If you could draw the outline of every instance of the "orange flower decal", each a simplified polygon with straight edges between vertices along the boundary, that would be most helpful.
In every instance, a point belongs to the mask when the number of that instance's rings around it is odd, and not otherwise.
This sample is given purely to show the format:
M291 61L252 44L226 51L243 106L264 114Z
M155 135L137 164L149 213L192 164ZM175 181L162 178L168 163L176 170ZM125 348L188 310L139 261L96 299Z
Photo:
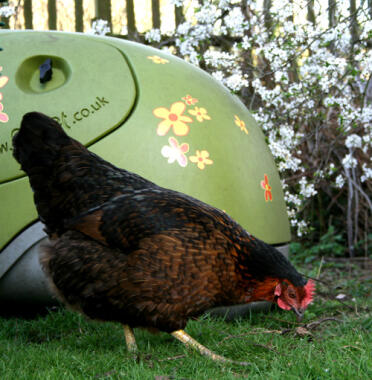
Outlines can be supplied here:
M187 95L181 99L184 100L187 105L193 105L197 103L198 101L198 99L194 98L190 95Z
M248 134L248 130L247 129L244 121L240 119L237 115L234 115L235 119L235 121L234 119L236 125L242 130L240 131L244 131L247 135Z
M169 60L168 60L164 58L162 58L156 55L152 56L148 56L147 58L151 60L156 64L164 64L169 63Z
M261 186L265 191L265 201L268 202L269 200L272 201L272 194L271 189L272 189L268 182L268 177L265 173L264 175L264 179L265 180L261 181Z
M159 136L163 136L167 134L172 127L175 135L180 136L186 136L189 132L189 126L186 124L192 122L192 118L184 115L183 114L186 108L185 104L182 102L176 102L171 105L169 110L164 107L159 107L153 110L154 117L165 119L158 124L157 133Z
M192 110L187 111L192 115L196 117L196 118L199 122L203 122L205 120L211 120L211 117L207 114L207 110L205 108L201 107L196 107Z
M198 168L202 170L205 168L205 165L209 165L213 164L213 162L210 158L209 160L209 152L205 150L199 151L200 150L196 150L196 155L194 156L190 156L189 159L191 162L196 163L197 163Z

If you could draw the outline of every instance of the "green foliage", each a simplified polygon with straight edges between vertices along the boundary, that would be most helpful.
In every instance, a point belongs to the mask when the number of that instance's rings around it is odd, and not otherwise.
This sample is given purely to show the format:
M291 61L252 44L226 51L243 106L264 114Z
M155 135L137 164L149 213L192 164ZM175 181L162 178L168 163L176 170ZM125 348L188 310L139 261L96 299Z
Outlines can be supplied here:
M345 240L341 233L335 233L335 228L332 226L330 226L327 232L322 236L320 238L319 242L315 243L305 243L295 242L291 243L290 247L290 251L297 259L302 260L306 263L312 262L315 258L323 256L335 256L337 257L344 256L346 251L345 244Z
M290 243L290 253L296 262L300 262L309 263L323 256L326 257L344 257L347 251L345 239L342 233L337 233L335 227L331 225L326 233L320 237L319 241L315 242L307 242L309 241L301 242L297 241ZM368 234L366 238L359 241L355 244L355 250L356 256L372 257L372 252L367 248L372 246L372 234Z

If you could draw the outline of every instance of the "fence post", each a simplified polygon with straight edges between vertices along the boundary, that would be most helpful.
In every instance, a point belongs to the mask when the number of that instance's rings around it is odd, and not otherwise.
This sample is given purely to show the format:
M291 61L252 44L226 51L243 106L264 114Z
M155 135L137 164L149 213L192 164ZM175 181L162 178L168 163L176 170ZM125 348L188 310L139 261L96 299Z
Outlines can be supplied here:
M78 32L83 32L84 27L83 24L83 0L75 0L75 31Z
M48 26L49 30L56 30L57 28L57 15L56 4L56 0L48 0Z
M175 17L176 27L181 24L185 21L185 18L183 12L183 6L175 6Z
M152 0L152 27L156 29L160 29L160 5L159 0Z
M32 0L24 0L24 5L23 9L25 22L25 28L28 29L33 29L33 21L32 4Z
M134 8L134 4L133 0L127 0L126 3L127 23L128 35L129 37L133 37L135 35L136 31L135 19Z
M107 20L111 29L112 24L111 13L111 1L109 0L96 0L95 3L95 18L97 19Z
M314 0L309 0L307 4L307 20L311 22L311 23L315 25L315 19L314 4Z

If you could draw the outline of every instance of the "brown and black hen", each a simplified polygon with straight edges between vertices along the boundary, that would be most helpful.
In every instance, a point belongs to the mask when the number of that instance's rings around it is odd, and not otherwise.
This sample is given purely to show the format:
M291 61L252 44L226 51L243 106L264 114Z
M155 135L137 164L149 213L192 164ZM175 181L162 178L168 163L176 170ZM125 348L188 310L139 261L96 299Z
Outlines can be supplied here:
M301 276L284 256L271 246L252 236L222 211L184 194L160 187L133 173L117 168L89 151L77 141L67 136L59 124L45 115L35 112L24 115L19 132L14 137L14 156L28 176L33 190L35 203L41 220L45 225L51 241L43 250L41 263L57 294L66 304L93 319L116 321L124 325L128 348L136 349L132 327L145 327L168 332L185 343L196 347L204 354L218 360L226 360L200 345L183 331L189 319L197 317L212 307L242 304L262 300L273 302L283 309L292 310L300 317L313 298L314 284Z

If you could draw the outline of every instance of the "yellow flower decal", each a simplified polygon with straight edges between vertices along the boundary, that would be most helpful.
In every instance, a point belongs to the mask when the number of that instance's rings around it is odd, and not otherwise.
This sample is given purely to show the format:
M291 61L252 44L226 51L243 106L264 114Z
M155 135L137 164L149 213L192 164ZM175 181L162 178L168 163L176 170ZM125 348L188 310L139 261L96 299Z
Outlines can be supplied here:
M156 55L152 56L148 56L147 58L151 60L156 64L164 64L169 63L169 60L168 60L164 58L162 58Z
M159 136L163 136L167 134L172 127L175 135L180 136L186 136L189 132L189 127L186 123L192 123L193 119L183 114L187 106L182 102L176 102L171 105L169 110L164 107L159 107L153 110L154 117L165 119L158 124L157 133Z
M242 130L240 131L244 131L247 135L248 134L248 130L247 129L244 121L240 119L237 115L234 115L235 119L235 124Z
M197 103L198 101L198 99L194 98L190 95L187 95L181 99L184 100L187 105L193 105Z
M209 152L205 150L199 151L200 150L196 150L196 155L194 156L190 156L189 159L191 162L196 163L197 163L198 168L202 170L205 168L205 165L209 165L213 164L213 160L209 159Z
M192 115L196 117L196 118L199 122L203 122L205 120L211 120L211 117L207 114L207 110L205 108L201 107L196 107L192 110L187 111Z

